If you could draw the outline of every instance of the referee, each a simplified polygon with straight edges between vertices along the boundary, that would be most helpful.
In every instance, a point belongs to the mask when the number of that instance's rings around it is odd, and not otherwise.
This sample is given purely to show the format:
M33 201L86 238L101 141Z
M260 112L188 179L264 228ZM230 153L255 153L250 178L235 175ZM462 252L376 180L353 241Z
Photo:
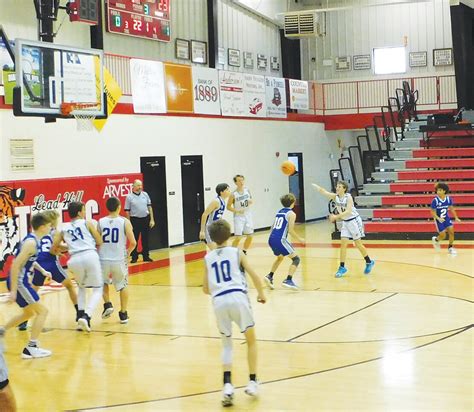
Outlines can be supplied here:
M137 241L137 245L131 254L131 263L136 263L138 258L138 239L141 234L142 251L143 262L151 262L152 260L149 255L149 230L155 226L153 211L150 198L148 194L142 190L143 186L142 182L139 180L135 180L133 184L132 191L126 198L124 210L127 218L131 221L135 238Z

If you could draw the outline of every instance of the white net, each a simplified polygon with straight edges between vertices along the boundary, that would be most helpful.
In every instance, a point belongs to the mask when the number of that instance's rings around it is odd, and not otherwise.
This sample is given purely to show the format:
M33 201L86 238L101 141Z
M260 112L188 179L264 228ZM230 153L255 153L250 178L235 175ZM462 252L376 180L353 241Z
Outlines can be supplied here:
M77 130L80 131L90 131L94 130L94 126L93 121L94 121L96 116L94 115L81 113L83 112L76 110L72 112L72 113L77 123Z

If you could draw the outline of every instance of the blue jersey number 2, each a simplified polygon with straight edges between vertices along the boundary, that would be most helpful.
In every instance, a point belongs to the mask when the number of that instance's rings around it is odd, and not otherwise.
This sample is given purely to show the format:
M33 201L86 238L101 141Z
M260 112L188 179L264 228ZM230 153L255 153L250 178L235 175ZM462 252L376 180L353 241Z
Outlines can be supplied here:
M214 270L216 278L216 283L221 283L221 278L223 282L227 282L231 281L230 267L230 263L229 260L224 260L220 262L220 265L218 265L218 262L215 262L211 265Z

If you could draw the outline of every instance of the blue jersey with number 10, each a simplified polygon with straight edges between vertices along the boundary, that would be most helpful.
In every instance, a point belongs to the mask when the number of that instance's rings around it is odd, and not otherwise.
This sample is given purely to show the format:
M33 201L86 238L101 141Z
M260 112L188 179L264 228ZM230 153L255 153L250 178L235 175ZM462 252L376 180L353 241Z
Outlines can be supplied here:
M453 203L450 197L446 196L444 200L441 199L437 196L431 203L431 208L436 211L437 216L445 220L445 222L450 222L450 218L448 212L449 207L453 205Z
M290 211L291 213L292 208L283 208L277 212L270 236L270 238L278 238L282 239L287 237L288 231L288 215Z

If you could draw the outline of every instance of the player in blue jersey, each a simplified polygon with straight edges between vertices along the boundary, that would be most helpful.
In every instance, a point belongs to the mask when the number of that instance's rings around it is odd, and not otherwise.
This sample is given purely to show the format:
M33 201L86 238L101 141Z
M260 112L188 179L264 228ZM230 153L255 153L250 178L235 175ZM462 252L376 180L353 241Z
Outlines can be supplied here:
M38 342L38 338L43 328L48 312L47 308L39 303L39 297L37 293L33 288L29 281L29 275L31 272L38 253L40 239L51 231L51 223L43 213L39 213L32 216L31 220L31 224L33 231L24 238L16 255L12 265L11 270L7 279L7 286L10 291L10 300L16 302L22 309L22 313L14 317L8 321L4 328L6 330L10 329L31 318L34 318L31 330L31 336L29 342L22 352L22 358L27 359L45 357L50 356L52 352L48 350L40 348Z
M451 212L456 222L460 222L460 221L454 208L452 200L447 194L449 191L449 186L445 183L437 183L435 186L436 196L431 203L431 213L434 219L438 232L438 236L433 236L432 239L433 245L435 249L440 249L440 242L446 238L446 231L448 234L449 239L448 252L452 255L456 255L456 250L453 245L454 243L454 227L448 212L449 210Z
M209 233L209 226L215 221L222 219L224 212L226 208L226 200L230 195L230 189L228 184L225 183L221 183L216 186L217 199L212 200L203 213L201 219L201 225L199 237L200 240L205 240L207 245L211 251L216 248L216 244L211 240Z
M294 195L290 193L279 198L284 207L277 212L274 223L272 227L268 243L276 257L269 274L264 277L265 281L271 289L274 289L273 277L280 264L286 256L293 261L289 268L287 278L282 282L282 286L294 290L298 290L297 286L294 282L292 278L300 262L300 258L296 253L292 245L287 239L288 233L295 239L302 243L306 242L294 231L294 226L296 215L292 210L296 200Z
M266 300L261 281L256 273L249 265L247 258L238 248L226 246L231 234L230 224L224 220L217 220L209 226L210 237L217 246L215 250L211 251L205 256L206 272L203 279L203 292L212 296L214 310L219 331L222 337L222 346L223 380L224 386L222 396L222 406L229 406L233 404L234 388L231 381L232 357L232 323L236 323L240 330L245 335L247 346L247 358L249 370L249 382L245 390L246 395L254 396L258 395L257 366L257 346L255 332L255 324L251 306L247 291L246 271L250 277L257 291L257 301L264 304Z
M47 277L42 273L41 268L47 272L49 277L53 279L56 282L61 284L67 289L70 299L74 306L76 311L76 322L77 320L78 312L77 295L73 285L60 263L57 255L58 251L52 249L53 241L53 234L57 227L59 218L59 213L54 210L49 210L42 213L51 222L52 230L49 234L43 237L40 241L40 248L36 262L40 267L42 268L35 267L32 281L33 287L37 290L43 285Z

